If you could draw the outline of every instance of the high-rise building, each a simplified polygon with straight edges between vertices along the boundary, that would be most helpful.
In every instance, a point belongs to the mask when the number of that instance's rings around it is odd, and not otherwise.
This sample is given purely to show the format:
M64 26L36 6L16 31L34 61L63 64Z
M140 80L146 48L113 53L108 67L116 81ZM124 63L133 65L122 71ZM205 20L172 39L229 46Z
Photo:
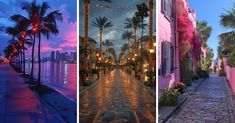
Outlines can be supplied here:
M53 63L55 60L55 51L51 51L51 55L50 59Z
M61 60L60 53L59 51L56 51L56 61L59 62Z
M74 61L78 60L77 59L77 53L75 52L70 52L70 59Z

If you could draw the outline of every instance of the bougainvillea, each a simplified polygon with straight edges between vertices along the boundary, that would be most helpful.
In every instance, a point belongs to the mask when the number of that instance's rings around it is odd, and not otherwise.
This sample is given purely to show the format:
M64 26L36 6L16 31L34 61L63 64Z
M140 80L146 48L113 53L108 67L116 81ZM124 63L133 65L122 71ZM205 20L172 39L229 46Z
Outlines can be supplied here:
M186 54L191 51L192 52L193 52L197 59L199 59L201 51L199 51L201 48L201 42L200 38L194 28L193 25L192 21L189 18L189 9L186 7L185 6L183 1L182 0L178 0L177 3L176 11L177 13L177 30L178 34L179 44L180 60L183 60Z
M192 51L193 55L197 61L200 60L200 57L202 53L201 46L202 48L202 42L201 38L198 33L199 32L195 31L193 33L192 44L193 46Z

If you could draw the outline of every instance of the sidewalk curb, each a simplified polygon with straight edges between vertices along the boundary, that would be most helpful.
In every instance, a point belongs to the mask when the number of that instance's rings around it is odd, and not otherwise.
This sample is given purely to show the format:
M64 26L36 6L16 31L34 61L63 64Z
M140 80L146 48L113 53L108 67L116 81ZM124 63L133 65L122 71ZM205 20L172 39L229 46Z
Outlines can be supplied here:
M174 108L176 109L172 109L174 110L168 114L165 119L161 120L160 123L164 123L170 119L170 117L172 117L175 112L179 109L180 109L180 108L192 94L194 92L205 82L208 78L207 79L203 79L195 88L195 90L194 88L191 92L190 91L188 95L186 95L186 97Z
M122 71L124 72L131 78L133 79L140 85L149 91L151 95L156 97L156 92L153 91L148 87L143 84L138 80L134 77L130 75L126 72L123 70Z
M110 73L106 74L98 80L96 81L91 85L85 89L80 92L79 91L79 96L81 96L87 91L96 86L99 82L99 81L103 80L106 76L112 72L111 70Z
M235 107L234 108L233 103L232 99L233 101L231 91L231 87L229 82L227 82L225 77L220 77L224 82L227 89L227 92L229 95L230 106L229 109L230 111L229 112L233 120L235 119L234 115L235 116L234 110L233 110Z

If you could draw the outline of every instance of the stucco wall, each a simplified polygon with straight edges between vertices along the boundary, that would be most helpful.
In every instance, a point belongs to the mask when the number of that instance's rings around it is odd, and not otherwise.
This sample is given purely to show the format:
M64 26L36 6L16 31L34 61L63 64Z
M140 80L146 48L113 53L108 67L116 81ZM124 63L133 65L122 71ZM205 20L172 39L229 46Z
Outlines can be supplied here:
M161 53L162 46L163 45L161 45L163 41L166 41L173 45L175 44L174 24L174 21L165 17L165 16L161 11L161 0L159 0L158 9L158 41L158 69L162 68L161 67L161 61L162 55L161 57L162 51ZM175 81L175 75L176 74L172 73L165 76L161 75L159 77L159 88L166 88L171 86Z

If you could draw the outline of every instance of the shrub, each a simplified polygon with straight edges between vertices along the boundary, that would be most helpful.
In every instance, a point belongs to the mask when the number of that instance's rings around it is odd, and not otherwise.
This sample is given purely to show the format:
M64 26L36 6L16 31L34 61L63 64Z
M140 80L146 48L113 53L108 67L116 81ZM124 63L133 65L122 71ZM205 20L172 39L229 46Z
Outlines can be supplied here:
M235 51L232 51L228 57L228 65L231 67L235 67Z
M219 76L226 76L226 75L225 71L221 70L219 72Z
M173 89L177 89L179 93L183 94L181 93L183 93L186 86L185 85L183 82L178 82L174 85Z
M208 71L204 70L198 70L197 73L200 78L209 78L209 74Z
M144 85L151 87L155 86L155 84L156 83L147 81L143 83L145 84Z
M204 70L208 71L209 72L210 71L210 67L212 63L212 62L211 58L207 57L206 58L202 58L200 62L201 64L201 69Z
M159 99L159 106L173 106L178 104L179 103L178 92L177 90L172 88L167 88L169 89L164 89Z
M192 81L192 72L191 67L192 63L190 62L190 58L189 57L185 57L183 61L181 61L180 69L180 73L181 81L182 81L187 85L185 86L190 86Z

